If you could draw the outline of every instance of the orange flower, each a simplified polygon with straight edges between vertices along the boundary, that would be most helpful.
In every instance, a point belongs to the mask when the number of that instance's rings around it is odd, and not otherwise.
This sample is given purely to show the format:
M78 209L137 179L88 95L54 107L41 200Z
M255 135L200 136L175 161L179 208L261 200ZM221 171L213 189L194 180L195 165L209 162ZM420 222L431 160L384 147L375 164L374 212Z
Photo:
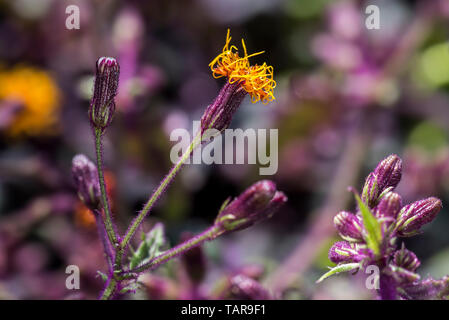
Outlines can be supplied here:
M87 229L94 229L96 226L96 219L94 213L88 208L80 201L76 204L75 211L75 222L77 226L83 227Z
M55 82L47 72L36 68L30 67L21 66L8 70L0 70L0 101L15 101L21 104L22 108L6 129L11 136L18 136L23 134L32 135L43 135L54 134L57 128L59 113L59 108L60 92Z
M230 30L228 29L225 45L222 52L209 64L214 78L227 77L230 84L241 81L241 85L251 97L251 101L254 103L260 100L264 103L267 103L275 99L273 92L273 89L276 87L276 83L273 78L273 66L268 66L265 62L261 65L250 65L249 58L263 53L264 51L259 52L248 55L244 40L242 38L242 45L244 52L243 58L239 56L237 47L230 44L231 39L230 34Z

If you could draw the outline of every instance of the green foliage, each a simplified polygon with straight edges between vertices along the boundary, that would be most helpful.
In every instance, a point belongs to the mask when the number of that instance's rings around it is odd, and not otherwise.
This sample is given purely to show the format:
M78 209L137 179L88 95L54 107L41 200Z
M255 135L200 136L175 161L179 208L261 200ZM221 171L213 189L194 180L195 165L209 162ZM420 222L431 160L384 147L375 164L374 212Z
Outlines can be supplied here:
M447 42L442 42L437 44L433 45L426 49L422 52L418 59L417 69L415 77L417 77L419 81L432 88L436 88L444 85L449 83L449 47Z
M293 17L301 19L310 18L319 15L323 11L325 7L331 0L317 0L313 1L305 0L289 0L285 2L285 12L289 15Z
M140 244L136 250L131 254L129 268L132 269L151 260L162 252L162 249L166 243L164 233L164 229L162 224L157 224L147 233L142 233L142 240Z
M97 271L98 276L100 276L103 281L106 282L108 280L108 276L102 272L101 271Z
M358 269L362 266L361 265L360 263L349 263L345 264L342 264L332 268L326 273L317 280L316 283L320 283L321 282L325 279L335 274L339 274L338 273L351 271L357 269Z
M442 148L448 145L448 140L449 140L447 132L442 128L430 122L420 122L411 132L409 138L409 145L431 153L438 151Z
M364 235L366 242L368 246L374 253L376 255L380 254L380 249L379 249L382 238L381 227L379 223L369 208L361 199L359 195L355 192L355 197L362 215L363 222L366 232Z

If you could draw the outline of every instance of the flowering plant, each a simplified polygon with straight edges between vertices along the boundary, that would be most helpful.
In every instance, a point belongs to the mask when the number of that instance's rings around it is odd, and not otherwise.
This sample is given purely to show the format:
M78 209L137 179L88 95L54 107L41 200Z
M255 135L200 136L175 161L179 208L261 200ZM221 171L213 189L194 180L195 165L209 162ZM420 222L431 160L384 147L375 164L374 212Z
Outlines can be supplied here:
M103 147L102 138L114 115L120 68L116 59L108 57L99 58L96 65L96 75L93 95L89 110L89 118L94 131L97 161L96 165L83 155L74 156L72 171L80 199L95 215L109 269L107 274L100 273L105 281L105 286L100 299L110 299L118 294L134 290L137 279L142 272L153 269L177 256L181 255L205 242L227 233L247 228L255 223L272 216L287 199L283 193L277 190L273 181L264 180L257 182L232 201L226 200L213 224L201 233L168 250L164 250L164 240L163 225L157 224L147 233L142 233L142 241L136 250L130 250L130 242L155 203L161 196L195 148L209 139L204 139L207 129L214 129L220 132L227 128L246 94L250 95L253 103L259 101L268 102L274 99L273 90L275 83L273 79L273 68L264 64L260 66L249 64L248 58L254 55L248 55L243 39L244 56L240 58L235 46L229 47L230 38L228 30L225 46L222 53L210 63L214 78L225 76L228 80L213 103L207 107L201 119L201 128L188 149L165 177L133 221L124 235L120 235L114 222L106 188L103 170ZM258 285L253 285L254 280L236 281L233 286L254 290ZM130 262L127 266L124 262L127 254Z

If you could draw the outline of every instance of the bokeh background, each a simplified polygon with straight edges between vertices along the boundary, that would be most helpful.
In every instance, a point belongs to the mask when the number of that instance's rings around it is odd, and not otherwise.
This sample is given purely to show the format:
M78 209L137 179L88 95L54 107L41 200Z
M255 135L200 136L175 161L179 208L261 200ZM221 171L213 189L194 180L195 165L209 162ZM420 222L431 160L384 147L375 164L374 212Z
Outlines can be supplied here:
M404 241L423 261L418 273L440 277L449 272L449 88L449 2L445 0L424 1L238 0L91 1L83 0L0 0L0 299L94 299L103 286L95 271L105 269L101 245L97 237L94 218L77 198L70 174L71 158L81 152L94 159L94 144L87 114L96 59L101 56L114 56L122 66L116 116L105 137L106 177L116 219L122 232L170 167L170 132L176 128L190 128L217 94L224 81L212 78L208 64L221 51L228 27L237 46L243 37L250 52L265 50L265 54L252 58L252 62L273 64L277 83L275 102L265 105L245 100L232 122L232 128L274 128L279 130L279 170L275 176L259 176L259 165L189 165L185 167L146 221L144 229L159 221L165 224L167 238L172 246L189 232L198 232L211 224L222 202L228 197L237 195L254 182L266 178L272 179L289 198L288 204L270 220L246 230L226 236L206 245L190 264L180 259L144 277L141 289L124 299L148 298L158 299L213 298L230 276L244 274L258 280L281 299L372 299L374 293L364 287L365 275L339 275L316 286L315 282L331 263L326 253L336 237L331 219L339 210L355 208L347 186L362 187L366 175L382 159L391 153L397 153L404 161L403 179L397 189L406 203L433 195L442 198L444 207L435 221L425 228L424 234ZM65 285L67 265L78 265L81 276L81 290L68 290ZM367 30L365 9L371 3L380 7L380 30ZM80 9L80 29L68 30L65 26L67 5L77 5ZM199 269L200 277L192 280L188 266Z

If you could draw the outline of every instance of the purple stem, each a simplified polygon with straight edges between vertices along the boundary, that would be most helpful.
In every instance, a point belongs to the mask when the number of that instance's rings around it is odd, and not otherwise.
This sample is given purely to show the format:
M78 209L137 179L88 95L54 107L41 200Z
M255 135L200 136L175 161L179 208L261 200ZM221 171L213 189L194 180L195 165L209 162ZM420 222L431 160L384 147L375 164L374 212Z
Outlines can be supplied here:
M379 295L381 300L396 300L397 298L397 286L396 282L392 276L382 273L380 274L379 287Z

